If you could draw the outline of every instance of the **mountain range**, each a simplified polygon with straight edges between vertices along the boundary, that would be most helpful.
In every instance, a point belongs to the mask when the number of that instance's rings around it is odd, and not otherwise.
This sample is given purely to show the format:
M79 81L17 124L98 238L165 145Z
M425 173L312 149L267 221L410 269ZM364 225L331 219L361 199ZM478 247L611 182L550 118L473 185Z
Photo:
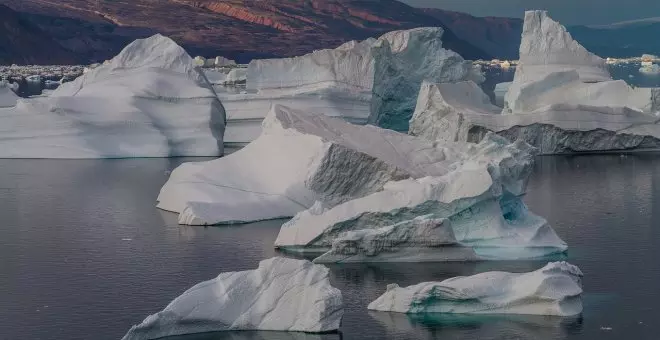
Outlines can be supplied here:
M8 41L0 40L0 64L15 63L85 63L110 59L130 41L157 33L168 35L194 55L214 56L221 55L243 62L256 58L294 56L325 48L332 48L350 40L359 40L378 36L389 31L426 26L437 26L445 28L444 45L468 59L517 59L523 20L513 18L475 17L468 14L437 9L415 8L394 0L135 0L127 1L105 0L0 0L0 14L0 38ZM613 56L623 53L637 53L637 46L605 44L613 32L622 28L600 28L578 27L571 29L579 40L587 39L586 47L598 46Z

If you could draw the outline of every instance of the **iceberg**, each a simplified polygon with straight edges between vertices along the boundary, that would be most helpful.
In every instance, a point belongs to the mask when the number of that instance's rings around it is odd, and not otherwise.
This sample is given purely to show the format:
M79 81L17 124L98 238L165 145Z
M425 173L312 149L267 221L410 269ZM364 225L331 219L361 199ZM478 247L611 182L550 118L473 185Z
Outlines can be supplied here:
M650 64L652 65L648 65L642 66L639 70L639 72L642 73L651 75L655 75L660 74L660 65L654 64Z
M15 107L19 98L15 91L16 88L13 83L9 83L8 81L0 80L0 108Z
M167 37L156 35L149 38L137 40L129 45L118 55L109 62L92 69L73 81L63 84L46 97L19 100L15 107L0 110L0 158L114 158L137 157L204 156L219 156L223 154L223 136L225 124L225 110L212 87L201 72L193 66L192 58L179 46Z
M502 82L504 83L500 83L496 84L494 91L496 105L501 106L505 105L504 104L504 98L512 82Z
M140 324L132 327L122 340L139 340L158 339L163 337L207 332L253 330L319 333L335 331L339 328L343 314L342 293L331 285L329 279L329 270L321 265L315 265L308 261L282 258L272 258L260 262L258 269L239 272L222 273L217 278L197 284L172 301L164 310L149 316Z
M237 64L236 63L234 60L231 60L222 56L217 56L214 60L214 66L217 67L233 66Z
M445 160L453 150L437 146L426 140L372 126L353 125L342 120L315 113L308 113L277 105L272 108L264 121L261 135L243 149L219 159L207 162L185 163L173 171L168 181L163 187L158 198L158 208L179 213L180 224L207 225L247 222L288 217L313 206L316 201L323 201L325 206L333 206L354 198L364 196L382 189L388 181L442 174L447 172Z
M433 84L426 82L422 84L415 112L411 121L409 133L434 140L478 142L490 131L512 140L521 139L539 149L540 154L547 154L600 151L658 149L660 145L660 130L658 124L660 109L660 88L633 88L621 80L613 81L606 70L604 61L590 53L571 38L563 26L551 19L545 11L530 11L526 13L521 48L521 61L505 96L503 114L495 114L493 107L485 107L481 100L485 95L475 86L468 87L464 84Z
M467 277L457 277L438 282L427 282L407 287L401 287L391 283L384 294L368 305L368 309L377 311L416 314L425 313L473 314L522 314L560 316L564 317L579 315L582 311L582 273L578 267L565 262L553 262L538 270L528 273L486 272Z
M472 61L466 61L456 52L442 48L442 36L445 31L441 28L417 28L415 29L390 32L380 37L378 41L387 41L390 47L391 55L386 63L382 63L377 67L372 91L375 98L372 101L371 113L369 117L369 123L398 131L407 131L409 121L415 108L416 100L422 81L426 80L439 83L471 80L477 83L482 83L485 79L479 66L473 65Z
M315 259L315 263L362 262L406 262L492 260L541 258L562 253L568 248L544 219L530 212L520 198L524 191L533 163L534 150L523 142L510 143L503 138L489 133L480 144L446 142L435 144L444 146L444 159L437 163L445 169L444 173L389 182L379 191L329 207L320 202L296 215L283 225L275 242L276 247L286 252L322 255Z
M551 18L546 11L535 11L526 11L525 14L519 54L520 54L519 62L514 77L514 85L523 83L541 78L555 72L575 70L579 73L580 80L587 83L612 80L605 60L588 51L573 38L566 28Z
M282 105L301 110L321 113L333 117L340 117L352 123L361 124L369 123L403 131L407 130L408 121L414 109L415 101L422 79L429 79L439 82L450 82L471 79L481 83L484 79L481 70L455 52L442 48L442 28L427 27L388 33L377 39L371 38L361 42L350 41L334 49L319 50L306 55L292 58L253 60L248 66L246 78L246 94L219 94L228 111L228 130L224 141L243 145L259 136L261 122L271 106Z

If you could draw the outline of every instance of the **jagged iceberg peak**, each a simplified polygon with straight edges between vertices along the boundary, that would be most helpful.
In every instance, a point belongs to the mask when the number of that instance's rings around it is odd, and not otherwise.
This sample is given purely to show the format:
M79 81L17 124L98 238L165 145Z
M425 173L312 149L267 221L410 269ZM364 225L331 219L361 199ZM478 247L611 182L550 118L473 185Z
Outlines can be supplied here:
M547 11L526 11L525 16L520 51L520 63L516 71L517 78L531 79L535 76L561 70L574 69L578 71L581 80L585 82L592 82L612 80L607 68L605 60L590 52L572 38L564 26L550 18Z
M565 262L553 262L538 270L528 273L487 272L465 277L457 277L438 282L427 282L407 287L400 287L395 284L388 285L385 293L367 306L371 310L414 314L417 313L447 313L460 314L473 313L550 315L555 316L573 316L582 313L582 273L578 267Z
M209 332L253 330L319 333L335 331L339 328L343 314L342 292L330 285L329 271L326 267L306 261L275 257L260 262L256 270L222 273L217 278L197 284L172 301L164 310L149 316L140 324L132 327L123 339L128 340L141 340L156 339L169 336Z

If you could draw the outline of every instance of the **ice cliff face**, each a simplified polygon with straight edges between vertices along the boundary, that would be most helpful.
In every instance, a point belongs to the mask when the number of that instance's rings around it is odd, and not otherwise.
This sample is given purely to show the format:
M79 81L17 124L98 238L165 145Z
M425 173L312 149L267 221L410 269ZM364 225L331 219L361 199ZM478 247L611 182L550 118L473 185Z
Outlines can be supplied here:
M461 84L435 84L425 83L422 87L415 114L412 120L410 133L433 140L480 142L487 132L492 131L510 140L522 140L538 148L541 154L550 154L595 151L641 149L654 149L660 146L660 130L657 125L658 117L642 112L624 107L608 107L577 104L556 104L546 105L527 113L503 115L490 112L477 100L461 101L461 98L480 98L486 95L478 87Z
M444 174L415 179L388 182L381 191L328 208L319 204L299 213L282 227L274 245L284 251L307 253L324 253L315 262L408 262L495 259L534 258L560 253L566 250L566 245L554 232L545 220L529 212L518 196L524 192L526 180L531 170L534 152L524 143L510 144L501 137L489 135L480 144L444 142L446 158L443 163L447 170Z
M502 114L496 114L495 108L484 102L485 95L477 86L460 83L423 84L419 94L416 110L411 121L409 133L435 140L479 142L489 130L512 140L522 140L538 148L542 154L639 149L656 149L660 144L660 131L657 114L660 110L660 88L634 88L621 81L613 81L605 70L605 62L587 51L570 37L563 27L548 17L545 11L531 11L526 13L520 63L513 81L506 92Z
M145 340L177 335L223 331L255 330L301 332L316 333L334 331L339 328L343 314L342 296L340 291L330 285L327 268L307 261L281 258L273 258L261 261L257 270L223 273L214 279L197 284L172 301L164 310L149 316L140 324L132 327L123 339L128 340Z
M399 131L407 131L408 123L415 107L415 102L422 80L437 82L453 82L471 80L480 83L485 81L481 71L456 53L442 47L442 36L444 32L441 28L419 28L410 30L389 32L377 40L388 43L390 55L382 63L378 63L373 86L373 98L371 104L371 114L368 122L382 127Z
M184 164L175 170L159 195L159 208L180 213L180 224L212 224L246 222L292 216L310 207L317 201L323 201L324 206L331 206L381 190L387 182L411 177L415 178L446 173L448 164L445 160L451 156L452 150L436 146L432 142L372 126L359 126L320 114L302 112L281 106L274 106L264 122L261 136L241 150L220 159L208 162Z
M526 273L486 272L467 277L456 277L440 282L427 282L407 287L400 287L395 284L388 285L386 292L367 307L371 310L412 314L423 313L442 313L463 314L468 313L487 314L524 314L566 316L579 315L582 311L582 273L579 268L565 262L553 262L534 272Z
M11 140L11 146L0 147L0 157L15 158L95 158L193 156L220 156L223 152L222 138L225 124L225 113L222 105L204 75L193 66L192 60L181 47L168 38L158 35L130 43L122 52L108 63L95 68L73 81L62 85L48 97L36 99L21 100L14 109L5 111L1 116L3 129L0 133L3 140Z

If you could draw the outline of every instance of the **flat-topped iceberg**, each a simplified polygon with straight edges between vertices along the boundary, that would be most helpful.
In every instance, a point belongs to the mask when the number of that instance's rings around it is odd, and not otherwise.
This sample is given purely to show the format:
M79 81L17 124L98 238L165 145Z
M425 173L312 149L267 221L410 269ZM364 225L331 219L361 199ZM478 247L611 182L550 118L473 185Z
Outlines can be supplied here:
M531 171L534 152L524 143L511 144L503 138L490 134L479 144L446 142L443 163L447 170L444 174L420 178L389 182L379 191L329 208L320 203L300 213L283 225L275 242L276 247L285 251L323 255L314 262L402 262L488 260L539 258L564 252L567 248L544 219L529 212L519 196L524 193L526 181Z
M211 86L201 72L193 66L192 58L179 46L170 39L160 35L156 35L149 38L137 40L129 45L118 55L109 62L92 69L72 82L65 83L47 97L22 100L13 108L0 110L0 158L113 158L136 157L203 156L218 156L223 154L223 137L225 122L225 111Z
M466 277L457 277L438 282L427 282L407 287L400 287L395 284L388 285L386 293L368 305L368 309L378 311L417 314L423 313L482 314L521 314L563 316L573 316L582 313L582 273L579 268L565 262L553 262L536 271L527 273L488 272Z
M241 150L219 159L207 162L187 163L174 170L158 197L158 208L180 213L179 223L200 225L245 222L295 216L298 212L310 208L317 201L322 201L325 206L333 206L354 198L361 197L381 190L387 182L411 177L418 178L444 174L451 163L445 159L452 157L453 150L439 146L427 140L372 126L360 126L320 114L308 113L281 106L274 106L264 121L261 136Z
M657 123L660 110L660 88L633 88L621 80L614 81L609 77L603 60L587 51L570 37L563 26L549 18L545 11L528 11L525 16L525 26L521 48L521 60L504 99L502 114L496 114L495 109L481 102L485 95L478 87L464 84L433 84L426 82L422 85L409 133L433 140L461 141L478 142L489 130L512 140L520 139L538 148L541 154L642 149L656 149L660 147L660 127Z
M222 273L217 278L197 284L172 301L164 310L149 316L140 324L132 327L123 339L128 340L146 340L178 335L222 331L257 330L319 333L335 331L339 328L343 314L342 293L330 285L328 268L307 261L282 258L272 258L261 262L256 270Z
M334 49L319 50L306 55L290 58L255 60L248 65L246 84L246 93L235 94L229 93L219 94L228 111L228 131L224 140L230 143L244 144L259 136L259 124L270 107L274 105L284 105L298 110L315 112L335 117L340 117L357 124L370 123L403 131L407 130L408 121L414 109L417 93L423 78L438 82L450 82L471 79L480 83L484 79L481 71L456 53L442 47L443 28L427 27L388 33L377 39L371 38L361 42L350 41Z

